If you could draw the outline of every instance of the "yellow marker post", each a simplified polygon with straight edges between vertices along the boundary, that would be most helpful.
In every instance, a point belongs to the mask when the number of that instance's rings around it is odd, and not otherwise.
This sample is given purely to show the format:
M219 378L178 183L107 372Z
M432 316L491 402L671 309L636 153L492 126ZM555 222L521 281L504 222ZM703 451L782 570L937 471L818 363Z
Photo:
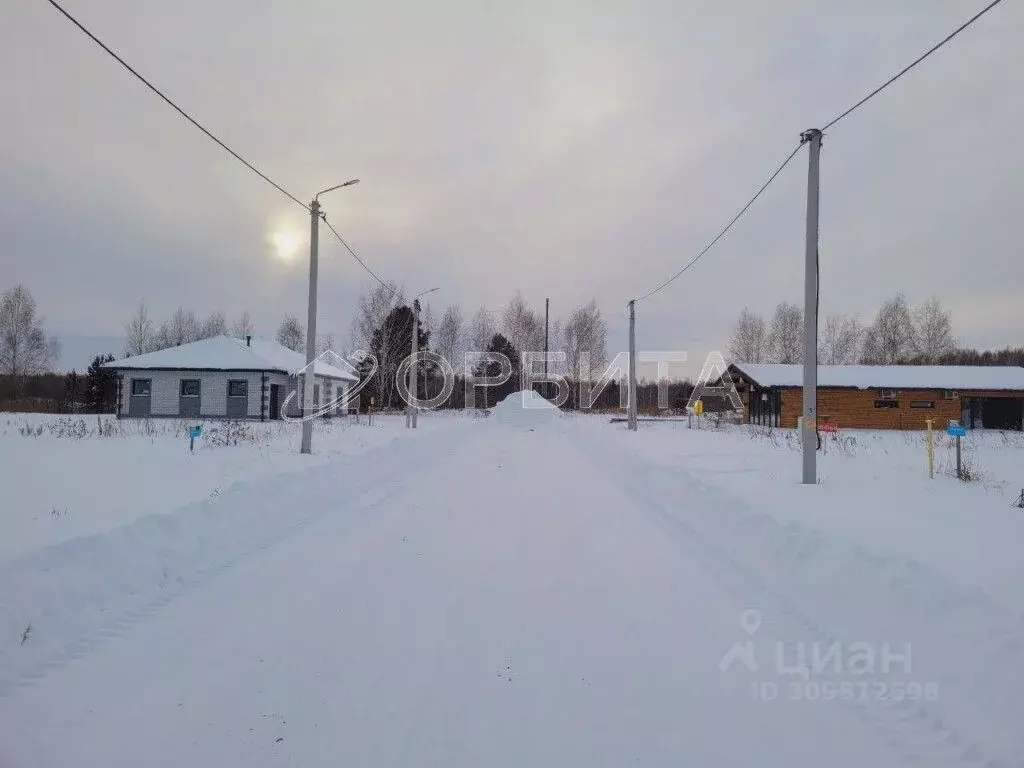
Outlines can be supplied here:
M933 432L932 428L933 424L933 419L926 419L927 430L926 443L928 460L929 476L932 480L934 477L934 447Z

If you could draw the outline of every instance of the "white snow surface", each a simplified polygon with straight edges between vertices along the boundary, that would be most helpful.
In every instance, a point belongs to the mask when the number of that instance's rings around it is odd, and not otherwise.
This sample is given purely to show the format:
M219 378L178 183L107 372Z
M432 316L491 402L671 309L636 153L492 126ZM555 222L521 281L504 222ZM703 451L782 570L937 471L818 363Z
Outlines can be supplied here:
M1024 391L1024 367L1004 366L938 366L888 365L818 365L818 386L825 387L916 389L982 390L1001 390ZM803 366L798 364L776 364L736 362L736 367L762 386L800 387L803 383Z
M240 370L270 370L283 372L292 375L299 373L306 365L305 355L287 348L275 341L252 339L248 346L246 340L223 335L136 356L124 358L107 363L104 367L120 369L131 369ZM351 371L319 359L314 362L315 375L355 382L359 378Z
M548 423L560 416L560 411L548 400L533 390L522 390L508 395L494 407L493 412L496 421L504 425L530 429Z
M964 439L964 453L979 481L964 484L950 475L952 443L939 441L936 479L928 479L921 434L844 431L819 459L820 485L799 485L800 457L792 430L688 429L685 423L642 423L636 434L596 416L558 418L532 433L513 421L424 413L418 430L403 430L401 417L317 428L313 457L295 455L295 426L239 445L210 446L176 461L183 440L171 433L70 437L53 417L0 416L0 466L9 505L0 510L2 533L32 530L40 511L55 533L20 537L0 565L0 767L66 766L452 766L765 766L769 768L1023 765L1024 659L1024 511L1011 506L1024 484L1024 436L976 431ZM50 515L58 500L74 502L65 515ZM27 437L25 421L45 428Z

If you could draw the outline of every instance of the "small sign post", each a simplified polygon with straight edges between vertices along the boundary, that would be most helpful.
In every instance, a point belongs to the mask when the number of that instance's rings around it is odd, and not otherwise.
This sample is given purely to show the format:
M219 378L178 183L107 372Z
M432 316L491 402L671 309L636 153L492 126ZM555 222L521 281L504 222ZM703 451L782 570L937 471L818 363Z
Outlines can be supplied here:
M697 417L697 428L700 429L700 423L701 417L704 411L704 406L702 400L698 398L694 403L693 407L693 411Z
M962 466L961 453L961 438L966 435L966 428L960 424L955 420L951 420L946 430L948 435L956 438L956 453L957 475L958 479L964 479Z
M196 438L201 436L202 432L202 427L199 425L189 427L188 431L190 442L190 453L194 453L194 442Z
M933 419L926 419L926 447L928 462L929 479L934 479L934 446Z

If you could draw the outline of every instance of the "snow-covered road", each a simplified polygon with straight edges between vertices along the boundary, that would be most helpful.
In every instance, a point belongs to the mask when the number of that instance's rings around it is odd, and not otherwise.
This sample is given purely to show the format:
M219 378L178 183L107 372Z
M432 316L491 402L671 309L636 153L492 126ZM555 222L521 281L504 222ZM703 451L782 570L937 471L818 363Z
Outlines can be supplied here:
M267 507L293 497L301 524L247 551L190 588L79 644L80 652L55 656L0 697L0 766L7 768L179 766L560 766L805 766L986 765L990 754L933 717L924 696L896 702L891 695L826 696L801 676L780 676L774 657L777 640L835 643L812 598L798 605L756 575L759 564L741 540L734 551L704 525L707 511L737 504L680 468L630 471L628 452L593 440L590 432L550 423L531 430L467 420L458 427L385 446L364 461L347 459L276 479ZM207 506L253 505L253 488L229 489ZM735 646L750 653L722 664ZM736 509L724 518L738 525Z

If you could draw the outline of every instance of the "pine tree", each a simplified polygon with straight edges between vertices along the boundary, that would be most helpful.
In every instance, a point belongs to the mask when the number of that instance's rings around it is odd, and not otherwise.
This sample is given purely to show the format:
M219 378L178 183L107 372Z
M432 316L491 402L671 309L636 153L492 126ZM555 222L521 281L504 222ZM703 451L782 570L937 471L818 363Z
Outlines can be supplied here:
M370 351L378 361L378 369L373 381L367 389L372 391L377 407L396 407L398 404L396 396L395 379L398 368L402 361L411 354L413 318L412 308L403 305L395 308L388 314L381 326L373 331ZM430 333L421 322L418 337L418 349L422 351L429 348ZM420 376L421 396L423 383L426 377Z
M485 407L490 408L494 406L508 395L519 390L519 383L518 373L521 369L520 354L509 340L502 333L497 333L492 338L486 351L493 354L504 355L511 364L512 374L506 382L500 385L487 387L485 394ZM484 377L495 378L501 376L503 367L500 361L484 358L473 373L477 377Z
M98 413L113 412L116 408L117 386L117 376L114 370L101 367L103 363L114 361L113 355L98 355L91 363L86 374L86 403L91 412Z
M80 378L76 371L72 370L64 376L63 405L63 409L71 412L75 412L80 401Z

